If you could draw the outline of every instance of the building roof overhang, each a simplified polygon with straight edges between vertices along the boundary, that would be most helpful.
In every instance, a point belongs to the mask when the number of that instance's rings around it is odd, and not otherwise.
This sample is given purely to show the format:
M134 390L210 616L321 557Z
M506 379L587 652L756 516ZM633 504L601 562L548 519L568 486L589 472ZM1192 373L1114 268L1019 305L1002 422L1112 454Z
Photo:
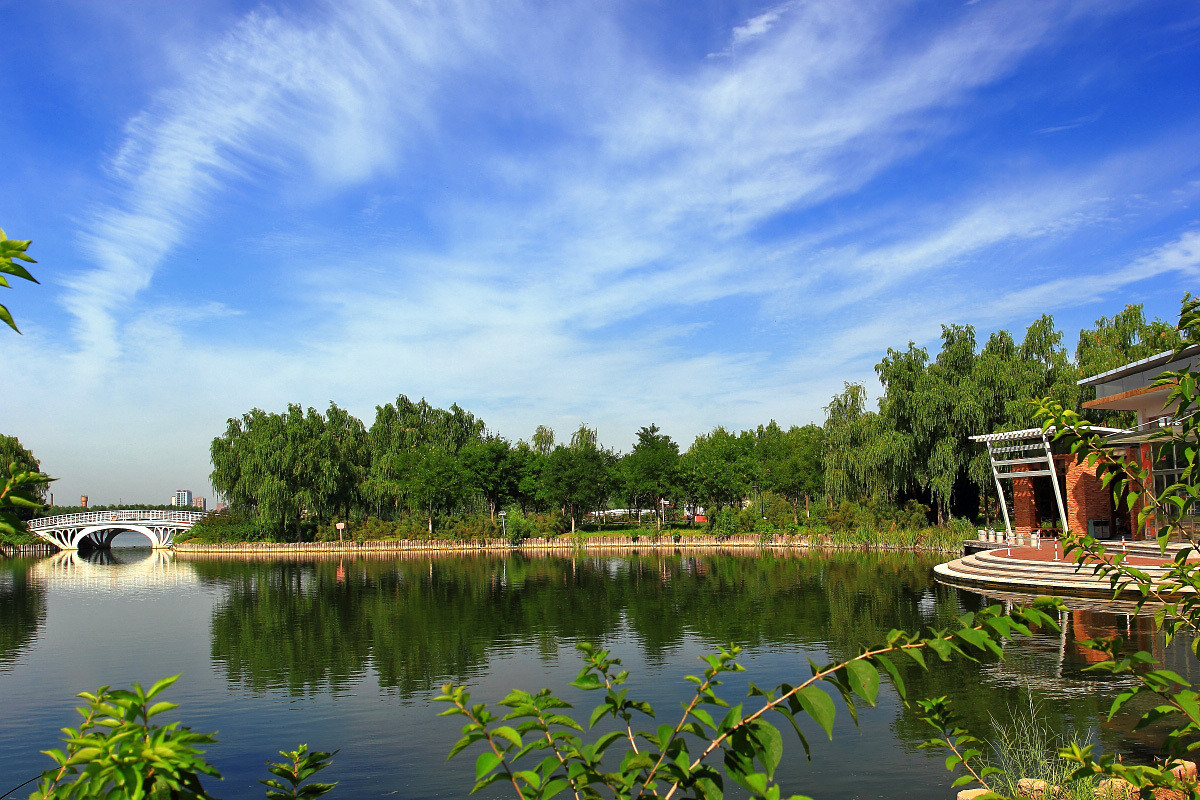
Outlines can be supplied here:
M1158 396L1166 395L1172 387L1177 386L1177 381L1162 385L1142 387L1083 402L1083 408L1090 409L1098 408L1108 410L1126 410L1137 411L1153 407L1153 400Z
M1077 385L1084 386L1092 386L1113 381L1132 374L1148 371L1155 368L1165 366L1176 360L1183 359L1200 353L1200 345L1192 345L1178 352L1174 350L1168 350L1102 373L1077 381Z

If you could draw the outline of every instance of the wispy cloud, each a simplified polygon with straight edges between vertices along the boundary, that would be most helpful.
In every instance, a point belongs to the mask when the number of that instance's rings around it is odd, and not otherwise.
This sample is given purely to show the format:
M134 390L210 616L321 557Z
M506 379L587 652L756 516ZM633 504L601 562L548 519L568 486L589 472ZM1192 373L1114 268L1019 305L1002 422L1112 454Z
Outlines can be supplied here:
M1034 131L1035 135L1045 135L1062 132L1075 129L1090 124L1099 120L1102 116L1102 110L1095 113L1079 117L1064 123L1041 128Z
M290 20L268 11L253 12L207 51L183 84L162 90L151 107L128 123L123 144L110 161L114 201L96 208L82 231L82 248L97 264L70 281L65 305L76 320L75 333L83 348L83 363L110 363L123 349L115 314L149 284L164 256L179 245L232 181L262 181L263 170L283 174L303 165L307 179L329 190L364 180L402 156L405 134L431 126L425 103L437 84L430 77L451 66L486 21L453 3L439 4L436 11L366 2L356 9L366 19L330 14Z

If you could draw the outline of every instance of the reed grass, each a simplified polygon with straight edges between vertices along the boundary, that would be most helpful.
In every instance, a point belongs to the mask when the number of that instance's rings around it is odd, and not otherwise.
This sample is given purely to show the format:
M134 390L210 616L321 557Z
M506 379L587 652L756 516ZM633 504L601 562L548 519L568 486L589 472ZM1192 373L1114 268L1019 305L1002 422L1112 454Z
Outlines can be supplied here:
M992 754L989 762L1001 771L991 779L994 790L1008 797L1020 797L1019 781L1024 778L1043 781L1062 790L1055 796L1060 800L1095 800L1099 778L1091 776L1071 781L1075 766L1060 757L1059 752L1079 739L1054 731L1043 717L1041 705L1027 692L1025 706L1006 724L992 718L996 734L991 742Z

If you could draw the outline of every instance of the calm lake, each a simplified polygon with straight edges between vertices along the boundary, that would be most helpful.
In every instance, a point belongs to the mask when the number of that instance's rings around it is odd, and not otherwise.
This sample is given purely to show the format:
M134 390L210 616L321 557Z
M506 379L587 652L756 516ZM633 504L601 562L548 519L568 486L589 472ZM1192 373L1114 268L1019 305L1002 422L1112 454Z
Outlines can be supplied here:
M951 624L953 617L990 601L934 583L931 558L908 555L645 555L629 557L379 557L292 561L178 558L145 550L119 550L92 561L68 555L0 561L0 794L51 765L38 751L58 746L59 728L77 723L75 692L183 673L166 698L181 704L175 715L196 730L220 732L208 756L226 778L210 789L223 798L262 797L265 760L302 742L339 753L321 779L341 781L333 797L458 797L470 791L475 751L445 762L462 722L435 716L444 707L429 701L444 681L467 682L477 700L499 700L510 688L552 687L587 715L597 696L567 687L581 665L573 645L590 640L614 651L631 671L630 697L650 700L671 721L690 690L682 676L701 672L697 657L731 641L743 645L746 672L726 682L725 698L738 702L749 681L766 687L808 676L807 658L822 662L856 655L861 644L880 641L889 629ZM1010 648L1005 662L938 665L927 675L910 668L908 682L918 696L951 695L967 721L983 733L1034 699L1058 727L1135 755L1149 746L1099 722L1119 688L1083 670L1090 655L1075 640L1121 630L1186 674L1191 662L1163 649L1145 619L1083 611L1068 615L1065 637L1047 631ZM953 798L941 756L916 749L932 732L887 689L878 707L860 714L861 732L841 707L833 743L812 726L813 761L788 733L781 781L787 791L829 798Z

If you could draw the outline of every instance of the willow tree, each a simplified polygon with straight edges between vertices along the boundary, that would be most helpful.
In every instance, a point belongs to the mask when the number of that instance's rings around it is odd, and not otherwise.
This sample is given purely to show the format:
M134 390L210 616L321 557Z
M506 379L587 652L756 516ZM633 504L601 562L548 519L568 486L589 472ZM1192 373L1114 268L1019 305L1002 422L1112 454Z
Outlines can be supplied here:
M451 467L450 462L457 464L459 452L470 443L482 439L485 428L483 421L453 403L449 409L436 408L423 399L415 403L401 394L394 403L377 406L375 420L367 434L370 467L367 474L364 491L375 510L385 516L392 516L403 508L428 515L432 526L432 515L436 510L450 507L461 500L468 483L461 471Z
M331 402L324 419L317 418L319 430L315 445L314 484L312 491L313 509L321 521L330 521L337 512L347 518L360 509L363 501L362 488L369 465L369 456L366 428L360 420Z
M1080 377L1091 377L1141 359L1175 348L1181 344L1181 333L1176 327L1158 318L1148 322L1142 304L1130 305L1110 318L1102 317L1096 321L1094 329L1081 329L1075 355ZM1089 412L1088 417L1097 424L1121 427L1132 425L1136 419L1131 412L1118 412L1096 409ZM1084 401L1094 399L1096 389L1087 386L1080 400Z
M287 429L287 417L255 408L238 418L229 418L225 433L213 440L210 451L213 468L210 479L215 490L225 497L230 506L251 510L266 529L282 533L300 516L301 508L297 481L296 449L290 445Z
M254 512L265 531L282 536L302 517L326 523L338 512L348 516L357 501L359 487L366 467L365 432L361 422L331 402L327 417L315 410L290 403L285 413L268 413L258 408L228 421L225 433L213 440L210 450L213 468L210 478L213 486L231 506Z
M824 450L824 489L830 502L864 499L876 494L891 494L891 483L887 479L890 464L896 457L894 451L897 447L894 436L882 430L880 414L866 410L866 391L863 384L846 382L843 392L834 396L825 408L826 416L823 428Z

